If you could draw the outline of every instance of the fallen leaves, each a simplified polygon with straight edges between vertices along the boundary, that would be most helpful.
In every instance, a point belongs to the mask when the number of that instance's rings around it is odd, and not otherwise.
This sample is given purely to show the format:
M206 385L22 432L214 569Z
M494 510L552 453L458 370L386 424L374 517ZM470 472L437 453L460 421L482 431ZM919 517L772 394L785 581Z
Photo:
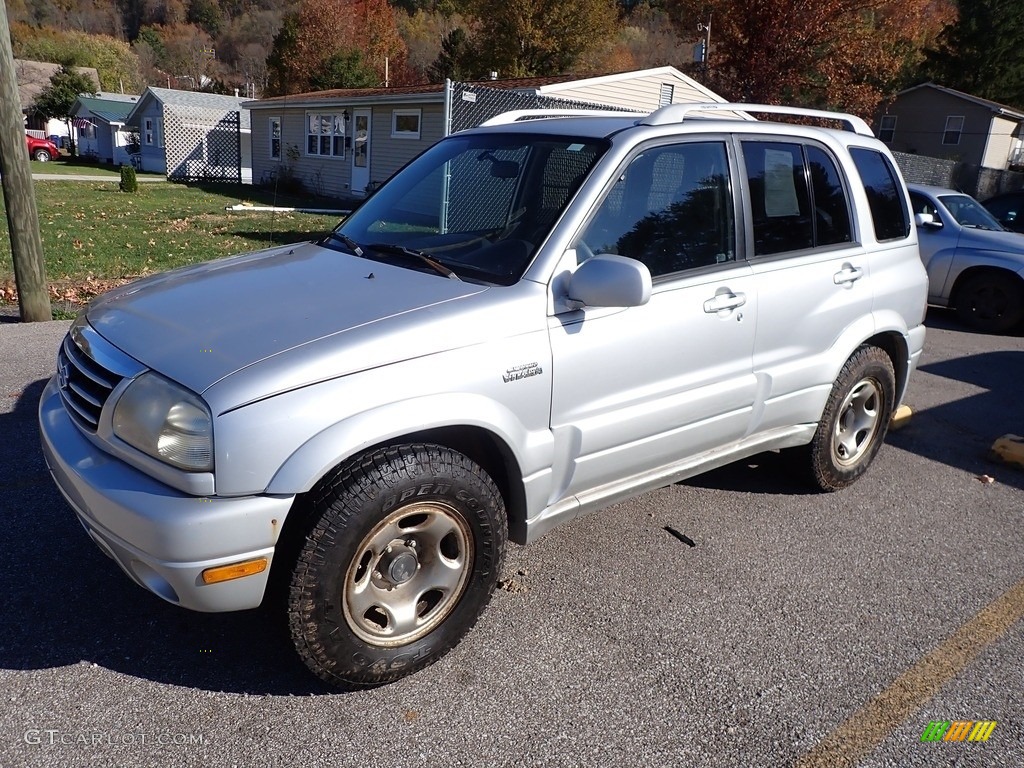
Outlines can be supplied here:
M105 279L96 278L90 275L75 281L59 281L51 282L49 286L49 296L52 301L64 302L77 305L84 305L94 297L138 279L139 276ZM13 304L17 303L17 292L16 285L11 278L0 282L0 301Z

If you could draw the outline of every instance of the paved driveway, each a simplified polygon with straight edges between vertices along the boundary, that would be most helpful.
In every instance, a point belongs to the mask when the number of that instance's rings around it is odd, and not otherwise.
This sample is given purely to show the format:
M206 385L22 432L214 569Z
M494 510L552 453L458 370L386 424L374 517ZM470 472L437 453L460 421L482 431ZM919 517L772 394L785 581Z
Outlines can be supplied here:
M908 402L917 410L909 428L891 435L869 475L847 491L829 495L810 493L792 479L778 455L765 455L641 497L558 529L527 549L511 549L504 584L475 631L442 662L394 686L348 694L330 693L300 668L261 612L203 616L177 609L135 587L89 541L51 483L38 447L34 410L66 323L0 325L0 488L4 537L0 553L0 766L165 765L188 766L724 766L1022 766L1024 758L1024 472L989 462L986 448L1004 432L1024 433L1024 338L966 334L938 314ZM996 721L987 743L920 741L930 721Z

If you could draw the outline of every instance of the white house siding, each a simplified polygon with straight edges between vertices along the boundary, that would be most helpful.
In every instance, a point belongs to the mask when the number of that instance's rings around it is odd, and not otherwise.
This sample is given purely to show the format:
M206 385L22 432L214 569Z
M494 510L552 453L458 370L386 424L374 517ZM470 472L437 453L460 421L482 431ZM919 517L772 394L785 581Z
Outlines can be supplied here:
M371 186L385 181L408 162L443 137L444 128L444 106L440 103L415 104L375 105L372 112L372 129L370 157L370 176ZM397 109L403 110L416 109L421 110L420 139L392 138L391 133L393 112Z
M301 181L307 191L331 197L347 197L353 194L351 187L352 151L349 145L343 158L306 154L306 113L318 111L315 107L256 109L251 111L253 179L255 183L267 183L284 168ZM369 160L371 185L385 180L406 163L440 138L443 133L443 103L395 103L366 105L371 111L371 144ZM395 109L421 109L420 139L392 139L391 134L392 114ZM282 156L280 160L270 158L270 117L281 117L281 132ZM350 115L363 105L354 101L342 103L326 102L319 108L324 112L336 112L346 108ZM297 151L296 159L290 159L288 151L290 147Z
M662 84L673 85L672 103L701 103L713 100L681 79L670 76L648 75L627 80L607 81L578 87L554 90L540 89L547 95L559 98L599 103L631 108L644 111L652 111L660 107L661 88Z
M282 179L289 175L301 181L307 191L331 197L343 197L349 195L351 171L351 149L347 148L344 157L335 157L306 154L306 113L316 109L303 107L283 109L251 109L251 128L252 179L255 184L269 184L276 177ZM277 159L270 157L270 117L281 118L281 157ZM324 112L335 111L340 108L326 103L321 107Z
M1006 169L1012 150L1016 144L1014 133L1018 126L1018 122L994 115L992 121L988 141L984 151L982 166L997 169Z

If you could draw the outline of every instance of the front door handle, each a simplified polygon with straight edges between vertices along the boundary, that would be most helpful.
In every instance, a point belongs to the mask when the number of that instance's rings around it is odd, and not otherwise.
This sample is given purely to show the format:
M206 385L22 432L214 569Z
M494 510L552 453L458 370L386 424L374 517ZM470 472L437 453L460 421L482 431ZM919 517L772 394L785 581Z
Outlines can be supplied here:
M848 285L852 284L858 280L863 276L863 270L852 266L846 263L841 270L833 275L835 285Z
M746 304L746 296L742 293L735 294L730 292L717 295L710 299L704 302L703 307L705 313L713 314L718 312L735 309Z

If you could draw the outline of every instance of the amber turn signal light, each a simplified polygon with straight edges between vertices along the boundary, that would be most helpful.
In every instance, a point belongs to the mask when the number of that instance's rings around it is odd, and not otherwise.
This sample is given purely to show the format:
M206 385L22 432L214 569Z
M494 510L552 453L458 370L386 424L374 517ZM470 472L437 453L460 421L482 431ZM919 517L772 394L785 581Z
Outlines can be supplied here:
M263 572L266 569L268 562L266 557L256 559L233 564L206 569L201 574L203 582L207 584L213 584L235 579Z

